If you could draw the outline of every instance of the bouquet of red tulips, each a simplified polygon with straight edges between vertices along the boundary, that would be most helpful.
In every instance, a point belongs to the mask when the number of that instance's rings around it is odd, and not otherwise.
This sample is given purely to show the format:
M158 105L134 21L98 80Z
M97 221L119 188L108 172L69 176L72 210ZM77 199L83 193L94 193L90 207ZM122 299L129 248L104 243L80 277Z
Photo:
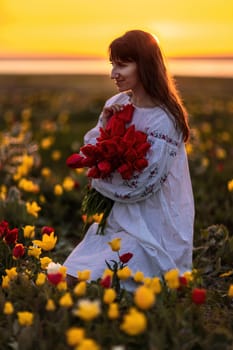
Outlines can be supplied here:
M134 124L128 127L125 125L130 122L132 119L134 108L131 104L127 104L123 110L113 115L107 124L106 129L100 128L100 134L95 145L88 144L80 148L80 154L74 154L67 158L67 165L72 168L79 168L88 167L87 176L93 178L106 178L116 171L121 174L122 178L128 180L132 177L134 171L141 171L149 164L145 156L151 144L147 141L147 135L143 132L135 130Z
M132 120L134 108L132 104L124 105L124 109L116 113L109 119L105 129L100 127L100 135L96 140L96 144L89 144L85 145L80 148L80 153L73 154L67 158L66 165L73 169L88 167L87 177L104 179L112 176L113 172L118 172L124 180L130 180L135 171L139 172L143 170L148 164L146 157L147 152L151 146L147 139L147 134L141 131L136 130L134 125L127 126ZM108 216L114 202L103 196L93 189L89 189L85 196L82 207L84 213L88 216L103 213L103 218L99 226L101 228L102 234Z

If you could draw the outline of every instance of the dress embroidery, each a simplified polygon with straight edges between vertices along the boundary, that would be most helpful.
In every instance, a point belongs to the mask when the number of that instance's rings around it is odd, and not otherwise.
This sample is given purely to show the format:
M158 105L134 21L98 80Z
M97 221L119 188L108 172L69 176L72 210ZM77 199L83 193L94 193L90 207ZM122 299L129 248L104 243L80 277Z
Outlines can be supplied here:
M160 183L163 184L166 180L168 175L166 174L164 174L160 179Z
M166 134L161 133L156 131L152 131L150 134L150 136L154 137L155 138L161 139L166 141L166 142L175 146L178 146L178 142L170 137Z
M145 189L141 195L141 197L144 197L153 192L153 190L155 186L155 184L151 184L151 185L145 187Z
M120 194L116 192L114 194L115 198L122 199L130 199L131 197L130 193L124 194Z
M150 173L149 178L153 178L153 177L157 176L158 172L158 166L155 166L153 170L150 171Z
M173 150L172 149L169 153L169 154L171 157L175 157L177 154L177 152Z

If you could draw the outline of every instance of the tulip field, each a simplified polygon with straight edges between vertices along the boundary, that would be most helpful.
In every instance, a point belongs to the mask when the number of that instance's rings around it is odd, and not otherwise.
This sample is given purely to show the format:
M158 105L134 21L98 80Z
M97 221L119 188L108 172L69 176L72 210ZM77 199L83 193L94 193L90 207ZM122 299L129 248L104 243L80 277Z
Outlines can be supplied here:
M101 215L85 216L81 209L87 182L86 169L72 169L65 163L70 155L79 152L85 132L95 125L105 100L116 92L113 82L106 76L79 75L75 76L1 76L0 78L0 350L67 350L132 350L136 349L151 350L186 350L233 349L233 117L233 79L177 77L176 81L190 116L191 136L186 146L188 156L196 209L194 233L193 269L181 275L178 270L169 270L162 276L144 276L140 270L134 273L128 268L127 261L138 258L130 252L125 252L120 238L109 242L109 249L112 253L112 259L106 262L106 269L98 280L92 280L90 270L77 270L77 281L71 286L66 283L66 269L62 264L67 256L81 239L90 223L101 221ZM124 282L131 278L137 285L135 292L130 293L124 289Z

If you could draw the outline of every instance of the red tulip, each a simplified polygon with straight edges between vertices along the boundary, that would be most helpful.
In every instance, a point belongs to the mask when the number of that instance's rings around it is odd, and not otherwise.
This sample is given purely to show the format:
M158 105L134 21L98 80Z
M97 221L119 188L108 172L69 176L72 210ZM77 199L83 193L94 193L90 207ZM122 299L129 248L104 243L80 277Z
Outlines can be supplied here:
M125 152L124 157L125 155L125 160L128 162L133 162L135 161L137 157L137 153L136 150L132 149L134 148L130 148Z
M136 147L136 150L139 157L141 157L145 156L147 152L151 146L150 143L146 142L145 142L143 143L142 143Z
M131 125L127 130L123 137L123 140L127 142L130 142L132 144L136 141L135 126L133 125Z
M144 169L148 164L148 162L146 158L140 158L142 159L138 159L134 162L134 166L137 171L140 171Z
M9 229L9 225L8 222L3 220L3 221L0 222L0 237L4 237L6 233L7 233Z
M83 164L82 162L84 158L80 155L76 153L77 154L73 154L67 158L66 163L67 166L73 169L79 168L83 168Z
M101 279L100 284L103 288L110 288L111 286L111 282L112 280L110 275L107 275L105 278Z
M125 123L129 123L132 119L134 108L135 107L131 104L129 104L124 106L123 110L118 112L117 115L118 118L123 120Z
M14 258L17 259L22 257L25 253L25 249L23 245L24 244L19 243L18 245L17 243L13 249L12 253Z
M126 130L125 124L124 121L116 118L112 117L109 121L106 127L107 132L109 129L111 136L123 136Z
M187 278L184 276L179 276L180 287L181 286L187 286L188 282Z
M15 229L9 230L8 231L5 236L4 239L4 240L8 245L16 243L16 242L18 238L18 228L13 228Z
M119 257L121 262L123 263L127 263L133 256L133 254L129 252L124 254L123 254Z
M100 156L100 152L99 148L96 145L89 144L82 146L80 149L80 150L84 156L88 158L93 159Z
M110 175L110 174L112 170L111 164L107 161L102 161L100 162L99 162L97 166L99 170L100 171L102 176L105 177L109 175Z
M192 291L192 300L195 304L199 305L205 303L206 299L206 289L198 288L194 288Z
M146 142L147 138L147 134L146 134L143 132L136 130L135 132L136 144L138 145Z
M88 170L87 175L89 177L95 178L99 178L101 173L100 173L99 169L95 166L92 167Z
M62 273L58 272L57 273L53 273L47 274L47 278L51 284L57 285L59 283L63 280L63 276Z
M53 227L47 226L43 226L45 227L42 227L41 231L42 235L45 234L49 235L53 232L55 231Z
M129 180L132 176L133 170L132 165L128 163L129 164L124 164L117 169L117 170L121 175L123 179Z

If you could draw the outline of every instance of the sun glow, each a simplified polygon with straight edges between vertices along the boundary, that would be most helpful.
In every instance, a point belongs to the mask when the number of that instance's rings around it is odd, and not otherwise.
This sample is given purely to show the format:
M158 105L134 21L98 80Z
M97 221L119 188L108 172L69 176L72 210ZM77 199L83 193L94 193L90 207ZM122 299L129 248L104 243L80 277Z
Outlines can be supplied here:
M233 4L232 0L225 0L224 5L217 0L196 0L195 3L181 0L166 0L162 2L157 0L146 0L142 1L128 0L117 0L99 0L97 4L95 0L86 1L82 0L41 0L37 2L29 0L1 0L0 5L0 18L1 22L0 41L1 52L0 57L7 56L51 56L77 56L106 57L108 44L112 39L130 29L142 29L154 33L159 40L167 56L214 55L233 55L233 24L232 20Z

